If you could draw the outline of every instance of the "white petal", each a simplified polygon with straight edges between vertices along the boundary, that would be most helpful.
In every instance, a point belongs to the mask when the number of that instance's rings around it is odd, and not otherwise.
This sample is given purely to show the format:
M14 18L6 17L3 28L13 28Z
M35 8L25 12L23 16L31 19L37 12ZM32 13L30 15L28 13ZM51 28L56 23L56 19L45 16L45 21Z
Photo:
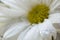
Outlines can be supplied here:
M57 3L58 0L53 0L50 6L52 7L53 6Z
M33 26L26 34L24 38L22 39L25 40L39 40L40 36L38 28L38 26Z
M0 22L0 27L4 27L9 23L6 22Z
M3 17L7 16L5 15L4 14L0 12L0 16Z
M0 13L0 27L6 26L11 20L11 18L5 17L7 16L2 13Z
M0 22L7 22L11 20L11 18L7 17L5 17L7 16L2 13L0 13Z
M50 5L52 1L53 0L42 0L43 4L46 4L47 6L51 6Z
M14 8L18 8L17 7L15 0L1 0L4 4L10 6Z
M19 9L20 8L27 9L30 5L31 4L30 0L2 0L2 2L6 3L4 4L8 4L8 5Z
M41 35L43 39L47 40L51 40L52 35L53 36L55 40L56 38L56 31L52 24L49 20L47 20L43 23L38 25L40 31L40 35Z
M17 40L23 40L26 34L31 28L31 26L30 26L20 34Z
M20 7L27 8L30 4L30 0L16 0L16 1L19 6Z
M0 17L0 22L7 22L11 21L11 18L4 17Z
M31 5L35 5L39 3L40 2L42 1L38 0L30 0L31 4Z
M0 12L7 16L8 17L16 17L14 18L19 17L21 17L19 16L25 15L26 11L25 10L21 8L17 9L12 9L4 7L1 7L0 5Z
M60 4L59 0L53 0L53 1L50 6L50 11L52 11L56 9Z
M8 18L0 17L0 22L7 22L9 19Z
M60 23L60 13L54 13L53 15L52 13L49 17L49 20L53 23Z
M4 5L1 1L0 4L0 6L8 7L5 5Z
M60 5L60 3L56 3L55 5L50 8L52 12L53 11Z
M19 23L12 24L9 29L5 32L3 37L6 39L7 38L11 37L20 32L20 33L27 28L30 24L27 22L17 22Z
M43 22L44 23L37 25L40 26L40 27L39 27L41 31L45 31L47 29L48 30L55 30L55 28L53 26L51 21L47 19ZM41 26L42 26L43 27L41 27ZM53 29L51 29L51 28L52 28Z

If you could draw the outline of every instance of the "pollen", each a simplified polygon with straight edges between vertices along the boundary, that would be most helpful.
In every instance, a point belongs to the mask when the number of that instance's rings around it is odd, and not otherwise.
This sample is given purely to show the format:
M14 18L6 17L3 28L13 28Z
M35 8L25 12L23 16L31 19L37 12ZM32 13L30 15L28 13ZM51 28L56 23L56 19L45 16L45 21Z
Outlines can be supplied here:
M44 22L44 19L48 19L49 14L49 10L50 10L48 6L44 4L41 4L37 5L33 7L32 8L28 13L27 18L30 23L33 24L33 23L36 24Z

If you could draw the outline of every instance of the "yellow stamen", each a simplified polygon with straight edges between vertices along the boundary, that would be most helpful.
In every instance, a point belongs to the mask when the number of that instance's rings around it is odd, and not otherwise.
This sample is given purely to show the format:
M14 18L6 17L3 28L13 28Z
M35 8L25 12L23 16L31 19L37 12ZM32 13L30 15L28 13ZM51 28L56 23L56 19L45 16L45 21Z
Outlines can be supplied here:
M50 10L48 6L44 4L41 4L37 5L33 7L32 8L28 13L27 17L30 23L33 24L33 23L38 24L40 22L41 23L45 20L43 19L47 19L49 15L49 10Z

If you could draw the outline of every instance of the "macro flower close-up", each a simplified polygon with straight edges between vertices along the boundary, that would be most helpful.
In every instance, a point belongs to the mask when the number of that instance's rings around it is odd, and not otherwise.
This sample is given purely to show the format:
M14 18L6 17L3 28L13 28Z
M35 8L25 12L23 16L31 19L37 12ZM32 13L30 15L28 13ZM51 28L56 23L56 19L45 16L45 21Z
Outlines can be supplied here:
M58 9L57 11L59 4L60 6L60 0L1 0L0 3L0 26L5 26L9 28L4 32L2 39L3 40L5 40L14 36L18 34L19 34L16 40L56 40L56 35L57 37L56 33L57 35L57 31L53 24L56 23L60 23L60 13Z

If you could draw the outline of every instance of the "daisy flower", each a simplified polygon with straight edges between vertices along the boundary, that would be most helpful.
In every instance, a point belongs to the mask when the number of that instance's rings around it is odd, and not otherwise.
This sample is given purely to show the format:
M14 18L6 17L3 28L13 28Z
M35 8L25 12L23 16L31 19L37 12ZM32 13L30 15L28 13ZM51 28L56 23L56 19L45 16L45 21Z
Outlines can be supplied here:
M11 18L11 21L13 18L14 23L11 23L11 25L9 25L9 29L4 33L3 38L4 39L10 38L11 37L19 33L20 33L20 34L17 39L18 40L55 40L56 38L56 30L53 25L55 23L60 23L60 13L57 11L60 11L55 9L60 5L59 0L0 0L6 5L7 5L9 6L4 6L4 5L0 6L0 10L2 14L3 13L5 16L6 17Z

